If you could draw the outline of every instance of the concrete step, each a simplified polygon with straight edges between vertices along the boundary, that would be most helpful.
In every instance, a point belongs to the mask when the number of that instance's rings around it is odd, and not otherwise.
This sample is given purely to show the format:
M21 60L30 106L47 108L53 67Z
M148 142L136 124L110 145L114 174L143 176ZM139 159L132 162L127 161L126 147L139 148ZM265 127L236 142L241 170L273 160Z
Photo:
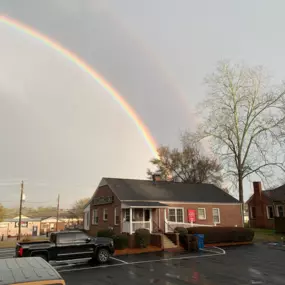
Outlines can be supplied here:
M164 235L163 238L163 245L165 249L177 248L177 244L176 246L168 237Z

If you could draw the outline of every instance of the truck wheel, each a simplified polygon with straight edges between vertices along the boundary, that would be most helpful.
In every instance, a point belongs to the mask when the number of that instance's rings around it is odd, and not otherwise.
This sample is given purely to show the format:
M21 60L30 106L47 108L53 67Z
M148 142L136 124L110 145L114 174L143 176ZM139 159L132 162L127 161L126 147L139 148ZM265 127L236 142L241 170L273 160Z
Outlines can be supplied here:
M96 258L98 262L102 264L102 263L106 263L109 259L110 258L110 254L108 250L104 248L99 248L97 252Z

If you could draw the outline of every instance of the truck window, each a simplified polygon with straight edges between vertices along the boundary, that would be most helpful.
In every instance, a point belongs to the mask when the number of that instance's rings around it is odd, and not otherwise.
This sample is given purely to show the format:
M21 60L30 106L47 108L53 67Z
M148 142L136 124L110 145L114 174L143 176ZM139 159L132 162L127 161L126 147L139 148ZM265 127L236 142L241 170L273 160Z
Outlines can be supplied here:
M86 240L88 237L86 234L82 233L76 233L76 241L79 242L86 242Z
M61 244L71 243L74 242L75 239L75 235L71 233L67 233L65 234L57 234L57 242Z
M55 243L56 243L56 235L55 234L51 234L50 237L50 242Z

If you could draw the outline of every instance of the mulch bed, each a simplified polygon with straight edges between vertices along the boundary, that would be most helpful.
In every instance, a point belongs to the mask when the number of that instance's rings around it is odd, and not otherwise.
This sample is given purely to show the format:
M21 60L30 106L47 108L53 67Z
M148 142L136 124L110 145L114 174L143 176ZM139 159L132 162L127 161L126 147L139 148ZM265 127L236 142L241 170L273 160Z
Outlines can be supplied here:
M159 247L149 246L146 248L128 248L121 250L115 250L114 256L126 255L133 254L137 254L153 252L158 252L163 250L163 249Z

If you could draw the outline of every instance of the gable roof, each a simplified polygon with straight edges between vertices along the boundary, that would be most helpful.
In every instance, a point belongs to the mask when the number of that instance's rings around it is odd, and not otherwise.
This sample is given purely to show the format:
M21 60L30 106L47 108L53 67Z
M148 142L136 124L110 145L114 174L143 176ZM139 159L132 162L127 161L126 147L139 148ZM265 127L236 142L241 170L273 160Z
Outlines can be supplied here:
M264 194L272 200L275 201L285 201L285 185L283 185L275 189L271 190L266 190L262 191Z
M149 180L121 179L117 178L103 178L100 184L101 185L107 184L118 198L122 201L154 201L177 202L186 202L209 203L239 203L239 201L221 189L212 184L187 184L179 182L156 181L155 183Z

